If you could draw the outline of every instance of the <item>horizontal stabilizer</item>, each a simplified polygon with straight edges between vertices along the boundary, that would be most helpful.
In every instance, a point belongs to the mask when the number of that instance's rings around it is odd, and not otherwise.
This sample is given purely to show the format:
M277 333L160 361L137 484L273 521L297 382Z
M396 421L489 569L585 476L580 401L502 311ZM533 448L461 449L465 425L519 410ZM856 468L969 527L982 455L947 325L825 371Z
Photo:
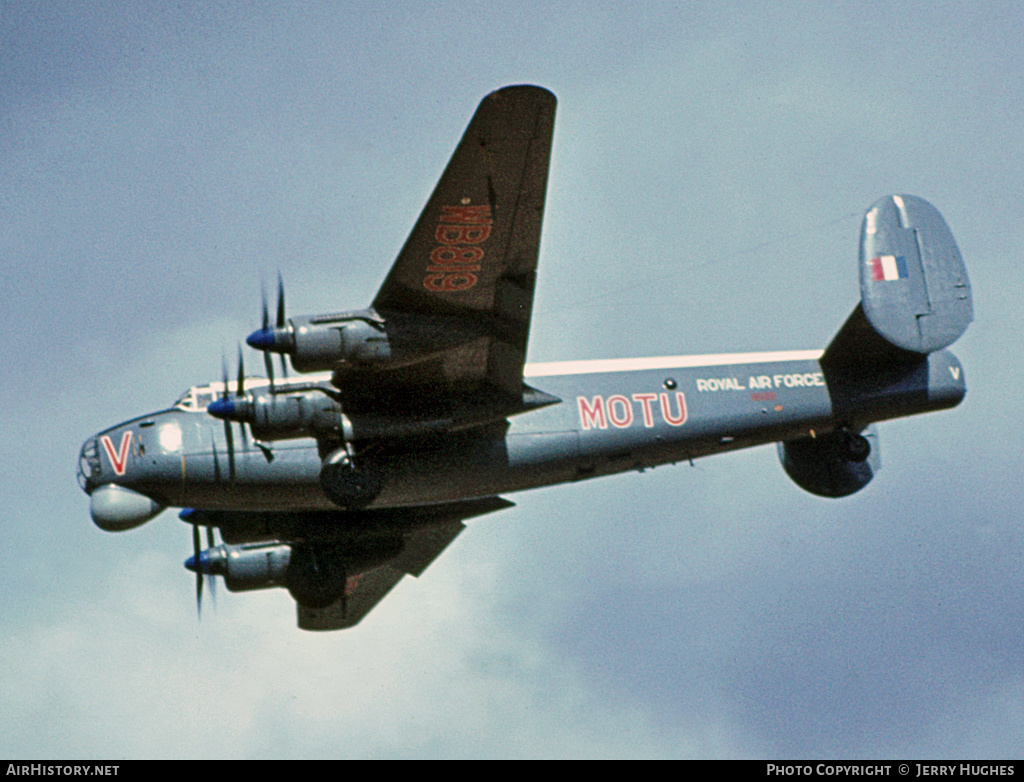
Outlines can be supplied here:
M860 280L864 315L875 331L891 344L908 351L925 354L947 347L963 333L973 318L971 289L962 257L950 230L938 210L925 200L912 196L893 195L879 200L866 212L862 228L860 251Z

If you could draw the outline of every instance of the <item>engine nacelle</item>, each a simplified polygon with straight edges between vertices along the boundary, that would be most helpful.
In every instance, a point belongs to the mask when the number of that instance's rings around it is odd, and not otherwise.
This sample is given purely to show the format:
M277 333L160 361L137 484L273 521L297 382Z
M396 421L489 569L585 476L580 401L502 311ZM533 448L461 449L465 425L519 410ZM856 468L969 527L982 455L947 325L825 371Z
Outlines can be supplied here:
M364 365L382 364L392 359L392 347L383 322L369 313L361 311L357 313L290 318L285 324L274 327L268 326L249 335L246 342L256 349L290 355L293 367L300 372L334 370L349 364Z
M286 578L292 557L292 547L288 544L264 544L242 546L223 544L201 551L197 559L193 556L185 563L188 569L208 575L222 575L229 591L245 591L286 585Z
M250 334L246 341L252 348L290 356L293 367L300 372L394 368L416 364L469 344L477 340L494 336L490 327L478 319L459 317L425 316L399 312L378 313L373 310L360 310L334 314L293 317L273 326L268 325Z
M360 573L384 563L398 555L405 545L401 535L352 540L345 546L328 544L312 545L281 543L262 543L239 546L223 544L209 548L188 559L184 565L190 570L206 575L221 575L230 591L246 591L276 587L286 587L299 604L309 608L323 608L333 603L345 592L349 573Z
M251 398L251 411L248 419L255 438L269 440L311 436L316 437L332 436L352 440L351 426L339 403L323 392L312 391L292 394L254 394Z
M292 320L294 347L291 355L293 367L300 372L306 372L333 369L346 364L381 364L391 359L391 345L382 324L361 319L333 320L327 317Z
M338 402L325 392L311 390L288 393L271 393L267 391L255 391L240 397L225 397L210 404L207 409L210 414L218 418L250 424L253 435L259 440L273 440L302 437L332 437L351 441L353 436L351 424Z
M862 433L857 434L841 429L825 434L778 443L778 454L788 476L803 489L819 496L836 498L851 495L866 486L880 467L877 433L872 425Z

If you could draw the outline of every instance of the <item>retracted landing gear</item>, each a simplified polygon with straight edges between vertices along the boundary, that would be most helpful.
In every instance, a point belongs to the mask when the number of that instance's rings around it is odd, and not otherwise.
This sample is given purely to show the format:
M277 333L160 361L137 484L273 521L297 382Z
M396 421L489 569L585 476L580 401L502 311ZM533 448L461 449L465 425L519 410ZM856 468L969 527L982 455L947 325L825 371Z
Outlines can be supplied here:
M354 450L351 443L347 443L342 447L336 450L325 459L319 477L320 484L324 491L333 502L345 509L357 509L365 507L379 494L383 487L383 480L379 467L371 463L362 462L358 465L354 457Z

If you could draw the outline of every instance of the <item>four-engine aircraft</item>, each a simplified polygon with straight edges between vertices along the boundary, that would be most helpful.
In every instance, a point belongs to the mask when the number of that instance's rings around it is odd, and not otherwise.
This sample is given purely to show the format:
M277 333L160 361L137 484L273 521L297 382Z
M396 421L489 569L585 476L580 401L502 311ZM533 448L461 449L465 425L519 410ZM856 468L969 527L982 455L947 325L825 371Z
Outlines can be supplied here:
M972 321L971 290L960 252L941 214L925 200L903 194L883 198L869 208L862 223L859 257L861 300L826 350L525 363L556 103L550 91L534 86L511 86L485 97L376 297L367 309L288 318L281 283L273 322L264 296L262 325L246 341L264 354L267 378L246 377L240 354L238 376L191 388L169 409L127 421L89 438L81 450L78 479L91 498L91 518L105 531L127 531L173 505L193 528L193 555L184 565L197 573L197 601L205 577L221 575L230 591L283 587L296 599L301 629L336 630L356 624L406 573L418 576L464 528L464 520L513 505L501 494L686 460L774 442L788 476L807 491L833 498L864 488L878 469L876 421L953 407L965 396L964 370L947 348ZM279 354L282 370L275 379L273 354Z

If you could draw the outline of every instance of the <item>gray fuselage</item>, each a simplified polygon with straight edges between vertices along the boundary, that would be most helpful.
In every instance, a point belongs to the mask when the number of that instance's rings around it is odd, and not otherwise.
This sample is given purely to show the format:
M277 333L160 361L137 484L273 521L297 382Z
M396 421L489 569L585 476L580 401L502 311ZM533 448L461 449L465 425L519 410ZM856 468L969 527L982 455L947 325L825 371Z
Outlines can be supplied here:
M376 454L372 445L353 458L372 464L382 477L382 488L367 508L414 506L483 497L676 462L762 444L824 434L844 426L858 431L871 422L956 406L965 394L964 370L948 350L929 355L914 373L854 386L827 377L819 361L820 351L528 364L525 379L532 386L562 402L512 416L507 421L435 437L393 442ZM229 448L224 423L197 409L173 408L129 421L98 434L84 445L79 473L87 492L108 484L126 487L162 505L210 510L337 510L318 482L325 455L314 438L282 440L258 447L236 427L232 470L228 463Z

